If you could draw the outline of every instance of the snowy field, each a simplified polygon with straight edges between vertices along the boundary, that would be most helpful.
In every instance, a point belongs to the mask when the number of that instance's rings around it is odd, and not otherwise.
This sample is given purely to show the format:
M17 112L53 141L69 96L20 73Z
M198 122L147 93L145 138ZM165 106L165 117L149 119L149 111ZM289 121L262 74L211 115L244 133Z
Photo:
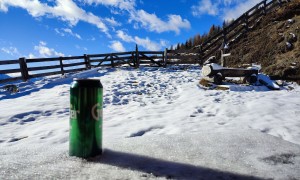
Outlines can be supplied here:
M279 179L300 179L300 86L291 83L277 91L270 91L264 86L231 86L228 91L206 90L198 86L201 78L201 71L198 66L186 68L179 67L155 68L146 67L138 69L124 67L120 68L95 69L61 78L57 76L35 79L18 84L20 92L13 95L1 90L0 98L0 179L144 179L266 179L270 178ZM104 121L103 132L104 152L102 156L97 157L86 160L68 156L69 128L69 87L74 77L85 78L100 78L104 88Z

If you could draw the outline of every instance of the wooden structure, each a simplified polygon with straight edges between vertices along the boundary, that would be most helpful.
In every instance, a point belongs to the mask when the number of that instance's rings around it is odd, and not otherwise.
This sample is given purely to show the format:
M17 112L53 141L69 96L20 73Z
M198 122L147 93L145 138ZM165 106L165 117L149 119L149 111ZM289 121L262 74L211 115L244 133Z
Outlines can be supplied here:
M161 67L166 67L167 63L167 55L166 51L139 51L137 45L135 51L115 53L99 54L90 54L92 55L85 54L82 56L58 57L48 58L41 58L27 59L23 57L16 60L6 60L0 61L0 70L0 74L5 74L12 75L15 77L4 79L0 79L0 83L4 83L19 80L27 81L28 79L33 78L54 75L59 74L63 75L67 73L81 71L90 69L94 67L106 66L115 67L122 65L127 65L133 67L138 68L142 65L156 66ZM1 68L2 66L11 67L19 67L17 68Z
M226 68L213 63L205 66L203 66L202 71L203 78L207 80L216 84L221 84L223 79L225 79L225 77L244 77L246 82L251 83L253 83L257 81L257 79L256 77L258 73L258 70L254 69L233 68Z
M238 18L232 22L228 25L224 25L221 31L210 38L200 45L193 47L193 50L197 50L200 60L198 61L202 62L212 56L216 56L216 55L225 45L229 46L240 38L257 25L265 15L273 11L276 7L280 7L284 3L290 2L291 0L287 1L279 0L263 0L250 9Z

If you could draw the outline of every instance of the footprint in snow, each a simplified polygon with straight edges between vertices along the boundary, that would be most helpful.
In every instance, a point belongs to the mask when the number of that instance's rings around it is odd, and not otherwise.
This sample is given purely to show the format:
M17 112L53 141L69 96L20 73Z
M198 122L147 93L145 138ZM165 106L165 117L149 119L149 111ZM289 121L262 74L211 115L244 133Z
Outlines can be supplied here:
M41 115L43 113L40 111L32 111L28 112L17 114L8 119L8 122L20 122L18 123L23 124L29 122L35 121L37 116Z
M196 107L196 109L193 113L193 114L189 116L191 117L196 117L199 115L197 114L203 113L203 109L200 107Z
M145 135L145 134L154 130L158 130L163 129L163 127L157 126L153 127L151 127L146 129L140 130L135 133L133 133L126 138L128 138L137 137Z
M7 142L16 142L26 138L28 138L28 136L21 136L19 137L12 138Z

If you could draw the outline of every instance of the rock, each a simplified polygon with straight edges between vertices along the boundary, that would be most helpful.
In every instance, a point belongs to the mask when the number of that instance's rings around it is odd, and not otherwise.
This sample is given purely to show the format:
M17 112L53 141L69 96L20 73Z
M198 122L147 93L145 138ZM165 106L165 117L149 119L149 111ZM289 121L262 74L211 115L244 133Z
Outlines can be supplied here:
M297 41L297 37L294 33L290 33L288 36L287 40L290 44L296 42Z
M289 43L291 42L286 42L286 50L290 51L291 50L293 49L293 44Z
M288 19L287 22L289 24L291 24L295 23L295 20L293 19Z

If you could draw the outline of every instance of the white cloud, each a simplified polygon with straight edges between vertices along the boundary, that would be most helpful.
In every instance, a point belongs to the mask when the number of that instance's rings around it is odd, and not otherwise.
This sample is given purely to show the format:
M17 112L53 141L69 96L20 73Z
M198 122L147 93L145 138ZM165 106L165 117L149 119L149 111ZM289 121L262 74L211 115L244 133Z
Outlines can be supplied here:
M30 53L27 57L27 58L32 59L36 58L36 56L34 54Z
M5 53L15 57L20 56L20 54L17 48L15 47L9 46L11 47L5 47L1 48L1 51Z
M22 8L27 10L29 14L33 16L34 17L41 17L43 16L59 18L60 20L65 21L69 23L69 25L74 26L80 21L86 22L96 26L98 28L103 32L109 36L108 29L106 25L104 24L102 19L89 12L87 12L76 5L77 4L72 1L74 0L56 0L55 4L54 6L50 6L46 3L42 3L38 0L19 0L15 1L7 0L1 0L0 3L0 10L7 12L9 6Z
M55 30L55 32L61 36L65 36L66 35L57 28L53 29Z
M38 52L38 56L45 57L61 56L66 56L62 53L58 52L52 48L50 48L46 46L47 44L46 42L42 41L40 41L38 46L34 46L34 50Z
M108 47L115 51L119 52L123 52L126 51L126 50L123 45L120 41L113 41L109 42L111 43Z
M171 31L173 31L177 34L179 34L181 29L190 29L191 26L189 21L186 19L182 19L180 15L168 15L168 20L164 21L157 17L156 14L151 14L143 10L139 10L137 11L132 11L130 14L130 22L135 21L139 23L144 28L150 30L148 31L153 31L159 33ZM136 24L135 27L137 27Z
M63 28L59 30L58 28L53 29L55 30L55 32L61 36L65 36L66 34L64 33L66 33L72 36L77 38L78 39L82 39L80 35L76 33L74 33L71 29L67 28Z
M124 41L127 42L135 43L141 46L147 50L155 51L157 50L161 50L161 49L166 47L168 43L164 40L160 40L160 42L156 42L152 41L147 37L145 38L141 38L137 36L133 37L127 34L123 31L119 30L118 32L117 30L117 37L118 37Z
M198 5L194 6L192 6L192 14L195 16L200 16L204 14L215 15L217 15L219 12L218 3L212 3L211 0L202 0L200 1L199 1Z
M225 7L223 12L223 16L225 20L234 19L238 18L241 15L251 8L257 4L261 2L261 0L246 0L248 1L240 2L233 7L234 8L226 7Z
M200 0L197 5L195 5L191 7L192 11L192 14L195 16L210 15L215 16L219 16L222 20L226 20L235 19L237 18L249 9L258 3L262 1L260 0L218 0L214 1L210 0Z
M134 39L130 36L128 35L124 32L120 30L118 30L117 33L117 37L118 37L124 41L127 42L134 42Z
M82 39L80 35L76 33L75 32L74 34L72 30L68 28L61 29L63 30L63 31L71 35L72 36L76 37L78 39Z
M136 36L135 35L135 40L136 44L137 44L143 47L148 50L154 51L159 50L162 48L161 44L151 41L148 37L144 38L140 38Z
M81 50L88 51L88 48L79 46L80 45L75 45L75 48Z
M84 2L88 4L94 4L99 5L99 4L107 6L110 6L118 8L122 10L132 10L134 8L135 4L135 0L81 0Z
M116 21L113 17L109 18L105 18L105 21L111 25L112 26L121 26L122 24L121 23Z

